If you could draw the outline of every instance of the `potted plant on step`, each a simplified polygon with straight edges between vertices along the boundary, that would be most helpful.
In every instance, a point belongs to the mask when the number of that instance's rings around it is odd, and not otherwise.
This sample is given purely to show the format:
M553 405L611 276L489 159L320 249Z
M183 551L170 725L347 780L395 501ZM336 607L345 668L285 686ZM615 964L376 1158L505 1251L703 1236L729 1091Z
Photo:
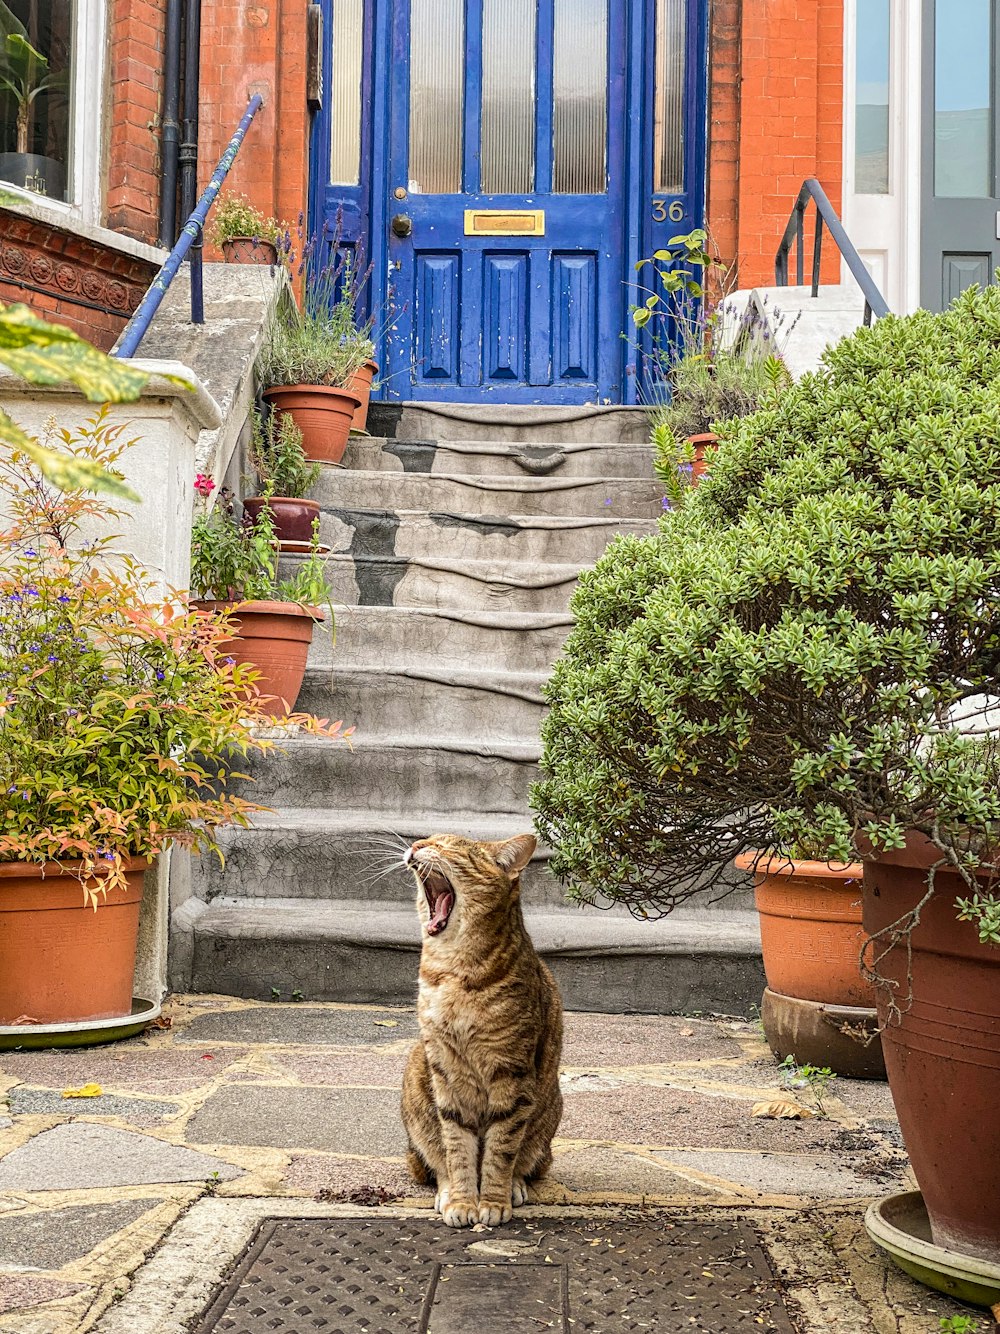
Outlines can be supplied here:
M276 310L258 367L265 398L276 412L290 414L302 433L306 457L317 462L340 463L363 396L353 388L373 358L372 321L360 319L358 305L363 282L358 279L351 254L339 250L339 228L332 238L322 237L310 245L301 264L305 277L301 311L291 300Z
M255 669L254 685L260 696L258 707L273 718L282 718L292 711L301 688L314 626L327 618L317 604L326 602L333 623L316 522L311 547L293 576L282 581L278 576L278 551L269 508L261 507L252 526L236 523L231 496L224 490L212 508L206 504L193 525L191 587L200 609L224 616L230 635L222 647L222 657ZM215 488L211 479L200 475L195 485L206 503Z
M129 442L101 413L57 447L64 470L45 459L50 473L70 477L83 464L84 481L59 489L18 444L0 446L4 554L0 572L0 939L0 1046L107 1040L108 1020L120 1020L126 1028L133 1015L133 977L144 872L154 857L176 842L197 850L211 846L216 826L245 822L253 805L232 794L214 771L233 756L267 744L255 739L252 726L264 716L248 692L253 678L248 668L209 665L229 634L224 622L153 596L145 572L113 549L113 503L93 493L91 473L110 473Z
M305 458L302 446L302 434L291 415L272 411L265 414L254 411L250 447L250 461L255 473L260 494L243 500L243 511L251 523L256 523L261 509L266 507L270 514L272 529L280 551L308 553L313 545L314 528L319 518L319 503L307 498L307 494L319 477L320 465Z
M276 219L265 215L240 194L231 193L221 196L214 211L210 231L211 242L221 250L225 262L261 265L275 265L278 261L278 242L285 229Z
M53 71L47 58L31 44L27 30L10 8L0 0L0 91L12 96L16 110L15 135L15 151L0 153L0 179L44 195L59 199L65 197L65 168L62 162L32 151L32 116L38 97L65 94L68 84L67 71Z
M689 501L650 539L619 539L575 595L576 626L550 686L543 763L549 777L534 792L541 830L555 847L555 867L585 894L597 891L646 913L670 910L748 850L819 846L833 859L864 862L865 966L876 988L888 1078L934 1241L948 1263L1000 1264L1000 855L1000 289L967 290L947 313L888 318L828 349L820 366L763 411L727 427L712 470Z

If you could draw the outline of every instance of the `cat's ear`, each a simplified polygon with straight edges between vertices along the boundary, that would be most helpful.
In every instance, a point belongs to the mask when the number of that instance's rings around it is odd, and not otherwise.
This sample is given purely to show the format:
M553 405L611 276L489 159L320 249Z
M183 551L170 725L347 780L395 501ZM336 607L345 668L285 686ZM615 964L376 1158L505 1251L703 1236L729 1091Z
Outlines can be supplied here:
M503 843L495 845L495 858L498 864L512 880L529 864L536 847L536 838L531 834L523 834L510 839Z

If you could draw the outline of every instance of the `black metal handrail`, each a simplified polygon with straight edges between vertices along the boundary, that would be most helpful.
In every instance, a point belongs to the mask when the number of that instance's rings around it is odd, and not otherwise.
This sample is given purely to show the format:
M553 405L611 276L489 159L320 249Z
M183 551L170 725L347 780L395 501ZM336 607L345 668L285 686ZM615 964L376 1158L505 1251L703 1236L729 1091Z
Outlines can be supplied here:
M797 286L804 286L805 244L805 214L810 201L816 204L816 222L812 262L811 288L813 299L819 295L823 232L826 227L865 299L864 324L869 327L873 318L883 318L891 313L889 307L851 240L819 181L810 177L803 183L779 246L775 261L776 282L778 286L789 286L789 260L793 244L797 247Z
M191 321L196 324L204 324L204 308L201 240L206 218L235 159L251 122L263 103L262 95L256 93L250 100L241 121L199 201L187 220L176 243L147 290L112 352L116 357L126 358L134 355L181 264L190 250L191 290Z

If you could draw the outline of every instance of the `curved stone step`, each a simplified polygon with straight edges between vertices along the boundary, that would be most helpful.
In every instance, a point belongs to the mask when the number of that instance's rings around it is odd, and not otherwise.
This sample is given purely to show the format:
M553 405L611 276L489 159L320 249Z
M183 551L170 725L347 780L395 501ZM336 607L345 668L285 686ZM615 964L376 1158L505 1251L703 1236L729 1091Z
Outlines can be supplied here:
M350 509L326 507L320 513L320 538L336 553L362 556L440 557L453 560L527 561L585 566L595 564L612 540L622 533L643 536L657 532L654 520L622 520L604 517L541 516L453 513L447 511Z
M652 465L653 454L650 444L638 445L554 442L545 444L494 443L472 440L403 440L355 436L349 441L340 467L366 471L375 470L436 475L455 473L502 476L623 477L652 480L654 476Z
M369 412L368 429L371 434L405 440L479 440L491 442L526 442L536 444L570 439L577 442L646 444L649 437L649 416L644 408L594 405L551 407L501 404L451 404L427 402L384 403L374 401Z
M193 899L175 914L176 932L190 934L194 989L266 1000L276 988L286 995L295 989L307 1000L401 1005L412 1003L416 992L420 936L415 910L406 902L361 905L356 901L257 900L223 897L206 906ZM756 914L748 912L676 913L663 921L645 923L586 909L528 908L525 919L537 949L556 974L566 1009L618 1013L677 1013L710 1012L748 1015L759 1001L764 984Z
M558 656L573 620L567 611L537 612L494 610L351 605L336 607L336 643L324 631L314 631L309 658L309 668L347 668L376 660L384 669L429 666L547 673Z
M386 670L377 664L307 670L296 708L321 716L343 715L367 737L382 736L388 739L413 733L438 736L469 737L491 740L536 740L545 707L541 691L547 674L449 668L431 664Z
M486 818L494 813L520 815L527 810L527 787L540 777L537 765L541 749L537 743L469 741L409 734L397 739L356 737L353 752L345 743L299 737L281 740L271 752L254 752L239 761L239 770L254 780L244 796L271 809L300 808L365 811L376 810L422 811L444 816L451 812L477 810Z
M352 509L421 510L492 514L598 516L653 520L663 513L663 487L658 481L627 478L496 477L471 474L430 475L380 471L326 470L313 490L312 497L325 507Z

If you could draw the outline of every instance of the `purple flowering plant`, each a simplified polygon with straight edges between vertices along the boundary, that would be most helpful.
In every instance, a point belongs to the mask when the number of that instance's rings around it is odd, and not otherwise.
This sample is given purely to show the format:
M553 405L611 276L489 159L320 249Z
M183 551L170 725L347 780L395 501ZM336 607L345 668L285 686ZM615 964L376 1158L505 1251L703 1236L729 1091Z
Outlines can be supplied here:
M5 515L0 588L0 861L63 862L94 906L111 889L122 886L131 858L150 859L175 841L200 851L212 845L214 828L229 823L245 824L255 805L232 794L225 778L249 750L269 748L254 732L256 722L273 722L257 704L253 670L224 658L232 630L225 618L191 609L184 595L155 596L145 570L116 550L112 526L118 513L107 499L88 490L60 490L46 480L31 457L15 449L0 447L0 508ZM103 409L76 434L62 433L54 445L72 458L112 470L130 444L121 427L110 427ZM295 716L309 731L336 738L340 725Z

